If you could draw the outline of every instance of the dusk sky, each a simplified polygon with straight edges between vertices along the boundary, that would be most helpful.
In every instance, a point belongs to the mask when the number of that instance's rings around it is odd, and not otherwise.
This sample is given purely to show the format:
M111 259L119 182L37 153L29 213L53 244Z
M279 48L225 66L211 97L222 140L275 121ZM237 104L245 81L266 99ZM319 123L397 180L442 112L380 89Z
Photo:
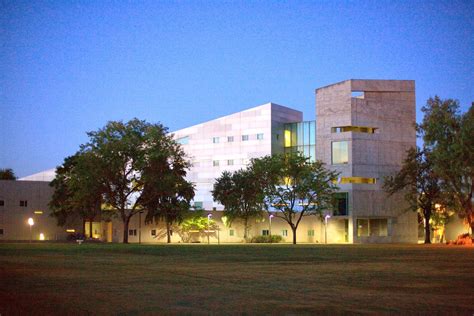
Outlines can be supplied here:
M74 154L87 139L86 132L102 127L110 120L128 120L135 117L152 122L161 122L172 131L265 103L273 102L303 111L306 120L315 120L315 88L348 79L411 79L416 81L417 119L421 118L420 110L430 96L459 99L464 112L474 99L474 1L288 1L181 1L177 2L163 1L0 1L0 168L13 168L18 177L56 167L66 156Z

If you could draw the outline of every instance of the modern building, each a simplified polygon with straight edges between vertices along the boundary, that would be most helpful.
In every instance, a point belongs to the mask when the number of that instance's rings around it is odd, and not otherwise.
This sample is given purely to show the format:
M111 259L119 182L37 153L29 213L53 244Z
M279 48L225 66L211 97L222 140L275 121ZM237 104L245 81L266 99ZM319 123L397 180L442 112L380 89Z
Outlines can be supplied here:
M406 150L416 145L415 122L415 82L410 80L348 80L316 89L316 119L311 121L303 121L303 114L299 111L273 103L269 103L173 132L173 136L182 146L192 164L187 178L195 184L196 192L193 206L204 209L221 228L211 234L210 242L242 242L244 226L237 222L230 224L222 217L223 206L213 201L211 192L215 180L224 170L233 171L246 167L250 159L278 153L301 152L312 160L322 160L328 168L341 172L338 181L337 206L334 211L328 211L329 218L327 223L314 216L305 217L299 226L297 240L302 243L328 242L333 243L418 242L418 222L416 213L409 211L402 195L389 196L382 190L383 178L400 169ZM138 215L131 219L129 233L129 242L165 242L164 225L144 224L144 216ZM276 218L271 222L267 216L255 220L250 229L250 235L280 234L289 243L292 239L292 231L286 223ZM93 223L92 236L108 241L120 241L123 233L121 222L115 221ZM22 224L34 209L48 209L44 203L40 206L35 206L16 223L7 225L0 217L4 237L28 239L28 227L23 224L21 236L7 234L16 225ZM6 196L14 203L20 203L18 190L13 193L4 186L0 186L0 213L2 208L1 201ZM49 170L23 179L30 180L51 181L55 174ZM51 233L45 233L49 239L59 238L66 228L50 227ZM173 243L184 240L177 226L172 237ZM190 240L207 242L206 236L195 233ZM42 187L45 182L12 181L17 183L32 182L31 186ZM51 193L49 188L43 187L45 199ZM27 188L27 184L14 185ZM33 197L28 197L30 206Z

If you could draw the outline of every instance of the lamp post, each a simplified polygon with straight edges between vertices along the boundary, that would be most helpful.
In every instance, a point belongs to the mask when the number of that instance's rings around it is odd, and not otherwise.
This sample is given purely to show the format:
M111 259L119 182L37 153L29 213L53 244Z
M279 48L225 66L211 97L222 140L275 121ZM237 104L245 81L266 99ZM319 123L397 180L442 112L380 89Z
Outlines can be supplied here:
M325 244L327 244L327 226L328 220L331 216L330 215L326 215L325 218Z
M207 219L208 219L207 223L208 221L207 226L207 234L208 244L210 244L210 235L209 237L210 231L210 219L212 216L212 214L208 214Z
M271 214L269 216L269 231L270 239L272 234L271 231L272 219L274 216L275 215Z
M29 218L28 221L27 221L30 228L30 244L32 241L32 226L34 225L34 221L33 218Z

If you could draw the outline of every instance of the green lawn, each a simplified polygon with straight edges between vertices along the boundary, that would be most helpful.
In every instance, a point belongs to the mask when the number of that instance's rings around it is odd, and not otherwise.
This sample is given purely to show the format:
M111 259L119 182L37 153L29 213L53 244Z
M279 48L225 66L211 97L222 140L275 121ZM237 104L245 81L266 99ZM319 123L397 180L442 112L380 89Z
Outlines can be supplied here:
M0 247L0 315L33 313L38 315L47 314L127 314L160 313L227 314L231 313L264 314L364 313L441 313L474 315L474 248L456 246L388 245L192 245L50 244L18 244L2 243Z

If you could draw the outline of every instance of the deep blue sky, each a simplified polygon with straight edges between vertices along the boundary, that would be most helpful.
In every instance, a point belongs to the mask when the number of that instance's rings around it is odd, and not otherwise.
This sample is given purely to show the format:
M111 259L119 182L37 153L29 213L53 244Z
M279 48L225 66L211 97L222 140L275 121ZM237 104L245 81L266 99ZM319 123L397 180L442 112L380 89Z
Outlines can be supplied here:
M419 110L428 97L435 95L459 99L465 111L474 98L474 1L364 1L360 2L298 1L237 1L233 2L209 1L129 1L56 1L0 1L0 168L11 167L19 177L57 166L66 156L74 153L87 139L85 132L102 127L109 120L126 120L136 117L152 122L160 121L172 130L178 129L271 101L304 111L305 119L314 119L315 88L350 78L397 79L416 79L418 119L422 117Z

